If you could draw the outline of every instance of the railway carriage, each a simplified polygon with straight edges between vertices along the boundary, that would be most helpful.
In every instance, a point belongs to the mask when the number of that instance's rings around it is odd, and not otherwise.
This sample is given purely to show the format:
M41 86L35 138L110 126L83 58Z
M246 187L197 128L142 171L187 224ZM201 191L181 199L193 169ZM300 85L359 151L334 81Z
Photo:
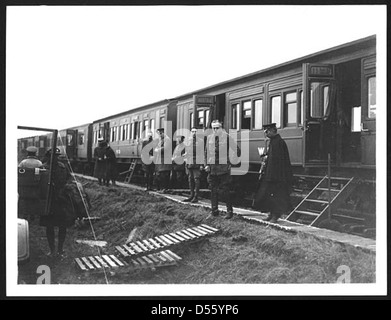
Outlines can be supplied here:
M140 164L142 142L147 136L147 131L150 130L154 135L157 128L164 127L172 132L176 132L176 101L164 100L158 102L147 105L118 114L98 120L94 121L92 125L92 151L98 144L98 138L104 138L115 152L117 159L117 164L121 172L126 172L133 160ZM167 123L171 123L170 128L167 128Z
M131 163L140 160L142 140L146 137L146 131L164 127L171 138L181 128L183 134L193 126L207 129L214 118L223 122L224 129L235 135L243 150L248 153L248 157L242 157L242 163L236 170L235 192L237 199L244 199L253 192L256 187L260 162L258 147L267 148L262 126L275 121L280 135L287 143L296 181L292 198L295 208L287 219L316 226L320 225L326 213L341 224L345 231L373 236L376 214L375 202L376 144L376 36L370 36L259 71L169 99L156 102L101 119L85 125L60 131L60 136L64 146L64 152L75 166L84 163L83 170L93 168L92 154L100 137L105 138L116 153L120 172L128 169ZM51 145L50 136L32 137L19 140L18 147L22 149L30 145ZM327 187L322 179L327 175L333 177ZM333 199L325 199L324 190L333 193ZM316 198L308 198L316 193Z

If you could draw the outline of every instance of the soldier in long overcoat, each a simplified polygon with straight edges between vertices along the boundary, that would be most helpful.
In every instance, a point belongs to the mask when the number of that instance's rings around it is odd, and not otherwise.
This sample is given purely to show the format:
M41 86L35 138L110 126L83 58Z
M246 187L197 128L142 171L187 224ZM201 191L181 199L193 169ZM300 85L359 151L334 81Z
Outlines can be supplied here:
M275 223L282 215L288 213L291 209L290 193L291 191L293 178L292 171L288 149L286 143L277 132L276 123L272 123L263 126L264 132L266 136L270 140L268 149L266 153L267 157L265 169L264 173L261 179L259 188L255 197L254 208L260 211L270 212L268 216L265 220Z
M94 177L98 179L99 184L102 185L102 180L104 185L105 183L106 185L107 175L107 164L106 157L107 143L103 138L99 138L98 141L98 146L94 149L94 153L93 156L95 161L94 172Z

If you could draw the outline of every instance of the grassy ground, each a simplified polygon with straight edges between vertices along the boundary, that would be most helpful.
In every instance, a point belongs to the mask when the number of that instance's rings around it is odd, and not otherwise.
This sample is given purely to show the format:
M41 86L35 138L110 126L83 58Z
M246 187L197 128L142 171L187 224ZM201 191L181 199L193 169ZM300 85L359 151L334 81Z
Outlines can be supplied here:
M47 258L45 254L48 250L44 228L38 226L37 220L30 223L30 243L31 257L30 262L19 267L19 283L35 284L38 276L36 272L38 266L44 264L49 265L52 271L51 282L65 284L103 284L107 281L112 284L195 284L306 283L335 283L340 275L337 271L339 266L344 265L350 267L351 283L375 283L375 256L356 249L306 235L288 233L245 221L237 216L230 220L225 220L221 217L206 220L210 210L178 203L140 191L121 187L101 187L95 182L82 180L85 190L89 194L92 205L90 215L102 218L93 223L96 239L108 242L107 246L101 249L102 253L114 254L116 245L124 244L131 231L135 230L135 240L144 239L198 225L203 223L217 228L221 231L204 242L184 245L172 250L184 259L176 266L159 268L155 271L149 270L109 273L106 280L104 274L84 274L75 269L74 258L98 254L97 248L75 242L76 239L94 239L90 226L80 229L74 227L69 229L65 246L67 256L64 260Z

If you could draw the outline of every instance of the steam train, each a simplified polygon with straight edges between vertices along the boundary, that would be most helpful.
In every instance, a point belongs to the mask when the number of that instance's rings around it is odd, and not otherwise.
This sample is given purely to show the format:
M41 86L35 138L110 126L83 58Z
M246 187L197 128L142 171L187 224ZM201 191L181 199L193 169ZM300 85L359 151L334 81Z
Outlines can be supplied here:
M256 184L261 161L257 149L266 145L262 124L274 122L277 126L278 132L287 143L295 178L295 184L292 201L296 211L287 217L293 221L317 226L328 217L338 221L344 231L372 237L375 231L376 211L375 204L376 170L376 36L374 35L319 52L169 99L159 101L88 123L59 131L57 145L70 161L73 171L92 175L93 165L93 149L98 145L98 138L104 138L116 153L119 171L126 171L133 159L140 163L141 143L149 129L154 133L157 128L164 127L171 133L189 130L192 126L207 129L213 119L219 119L223 124L224 129L235 134L238 143L248 151L248 160L240 165L246 171L236 175L233 193L237 198L250 200ZM37 146L40 158L52 144L52 134L18 139L19 160L24 157L24 150L31 145ZM336 194L336 199L322 200L321 190ZM315 188L319 191L312 204L305 207L300 207L311 200L308 196L314 194ZM329 176L328 182L323 181L325 176Z

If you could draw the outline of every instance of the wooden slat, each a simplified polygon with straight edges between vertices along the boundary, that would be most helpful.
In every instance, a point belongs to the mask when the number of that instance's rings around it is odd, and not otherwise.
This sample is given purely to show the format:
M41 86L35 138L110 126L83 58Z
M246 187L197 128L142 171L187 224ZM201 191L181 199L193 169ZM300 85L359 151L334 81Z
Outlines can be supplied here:
M151 238L152 239L148 239L156 248L160 248L161 246L161 244L156 241L155 240Z
M148 242L149 238L148 240L142 240L145 245L150 249L148 250L154 250L156 249L154 245L149 241Z
M207 235L209 235L209 233L202 230L196 227L195 227L191 228L191 229L196 231L204 236Z
M170 245L174 244L175 243L163 235L162 235L158 237Z
M142 242L138 241L136 241L136 244L145 252L149 251L149 250Z
M178 235L174 233L170 233L169 235L175 239L181 241L179 242L183 242L187 239L181 237Z
M125 266L125 262L120 261L117 257L113 255L109 255L109 256L117 265L121 266Z
M206 228L211 229L213 231L218 232L219 230L210 226L203 224L200 225Z
M147 263L152 265L155 263L153 261L146 256L141 256L140 258L147 262Z
M101 269L102 267L94 258L93 256L88 256L90 257L87 257L93 264L97 269Z
M163 256L162 255L160 251L156 256L157 258L161 260L162 263L166 262L168 260Z
M185 230L180 231L186 234L193 239L197 239L200 237L195 234L190 232L191 231Z
M140 253L141 253L145 252L134 243L129 243L128 246L135 250L135 252Z
M90 270L94 270L95 268L89 261L86 257L83 257L81 258L82 260L87 266Z
M182 260L182 259L181 257L177 255L173 252L170 250L166 250L164 251L175 259L178 260Z
M128 245L126 244L122 246L123 249L127 251L130 255L135 255L136 253L136 251L135 250L131 250L133 249Z
M173 237L168 234L164 234L164 237L167 238L173 242L175 243L173 244L176 244L182 242Z
M175 259L173 258L164 251L162 251L161 254L162 255L168 260L171 262L175 262Z
M178 231L174 233L180 236L186 240L184 241L188 241L193 239L187 235L186 234L181 232L182 231Z
M157 236L155 237L156 241L157 241L164 247L168 245L170 245L162 239L161 240L160 236Z
M200 226L197 226L197 229L200 230L201 230L210 234L214 234L215 232Z
M102 255L102 258L107 261L110 266L113 267L119 267L106 255Z
M205 235L201 233L191 229L192 228L190 228L186 229L186 230L191 233L196 235L198 237L202 237Z
M181 230L181 232L187 235L192 239L193 239L193 240L198 238L199 237L194 234L186 230Z
M115 249L117 249L124 257L128 257L129 256L128 252L127 252L120 246L116 246Z
M108 268L109 268L109 266L101 257L97 256L95 256L95 258L103 267Z
M148 258L152 260L155 264L159 264L162 262L154 256L156 255L154 254L150 254L149 256L148 254Z
M77 264L83 271L87 271L89 269L87 269L79 258L75 258L75 260Z

